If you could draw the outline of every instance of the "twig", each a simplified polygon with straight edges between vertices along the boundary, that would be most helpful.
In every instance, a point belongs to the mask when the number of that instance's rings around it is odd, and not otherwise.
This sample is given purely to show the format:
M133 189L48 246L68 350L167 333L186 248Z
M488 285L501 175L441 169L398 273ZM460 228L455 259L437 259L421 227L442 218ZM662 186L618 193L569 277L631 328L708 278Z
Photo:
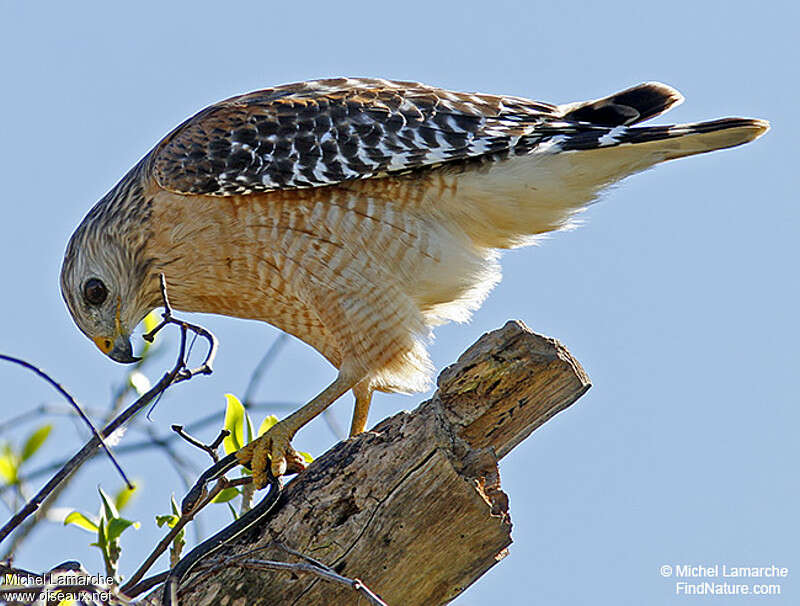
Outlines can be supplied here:
M288 553L306 561L311 564L332 572L335 572L331 568L319 561L307 555L288 547L284 543L275 541L275 545Z
M117 456L140 452L144 450L163 446L177 439L177 434L168 434L146 440L121 445L115 448ZM41 476L50 474L59 469L67 462L67 459L37 468L19 478L20 482L27 482ZM224 417L224 411L209 414L185 426L187 430L194 431L218 422L220 417ZM295 409L299 407L300 403L275 402L254 403L245 408L252 410L273 410L277 408ZM13 486L7 484L0 486L0 493L4 493Z
M31 500L0 529L0 541L4 540L22 521L37 510L42 501L86 460L91 457L92 453L100 443L99 439L93 437L82 449L64 464L61 468L34 496ZM109 436L143 408L154 398L175 381L177 369L172 372L168 373L149 391L130 406L102 430L101 435L105 438Z
M227 480L227 486L233 488L231 487L245 486L252 485L252 476L240 476L242 477Z
M124 592L127 597L131 599L134 598L148 590L164 582L169 575L169 571L165 571L146 578L134 585Z
M324 580L346 585L363 595L374 606L388 606L385 602L358 579L351 579L338 574L333 569L311 557L294 550L279 542L274 542L244 552L236 555L216 560L210 560L207 569L193 578L193 583L231 564L246 568L261 570L289 571L291 572L317 575ZM305 563L294 563L252 559L244 559L269 547L273 544L290 554L305 561ZM131 597L138 594L125 593ZM149 584L142 592L153 585Z
M145 574L152 566L158 558L169 546L175 537L183 528L189 522L220 492L228 485L226 480L223 476L215 485L202 500L199 505L184 513L183 511L178 521L161 540L142 564L131 577L120 589L122 593L131 597L130 591L139 583Z
M175 471L187 490L191 484L190 470L193 474L196 470L195 465L176 452L170 443L160 440L151 427L146 428L148 434L152 436L151 438L153 446L160 449L172 464Z
M241 496L240 512L240 516L252 509L255 492L255 485L251 482L245 485L240 492Z
M266 570L287 571L298 573L313 574L324 580L341 584L349 587L366 598L374 606L388 606L385 602L358 579L351 579L338 574L328 568L305 562L301 563L292 563L255 559L249 559L242 561L235 561L235 557L225 560L225 564L229 563L245 568L257 570Z
M209 446L215 453L221 444L223 443L224 439L230 435L230 431L226 429L221 429L217 437Z
M100 432L85 444L81 450L65 463L57 473L36 493L32 499L0 529L0 543L30 515L35 512L46 497L92 455L98 445L106 438L123 425L173 384L189 379L196 374L210 374L217 349L217 338L204 328L174 319L166 293L166 283L162 273L161 278L161 286L165 309L163 322L147 335L152 339L158 331L169 323L177 324L181 330L179 354L172 370L164 375L154 386L121 413ZM187 332L191 331L207 339L209 346L209 350L203 363L195 369L188 369L185 357Z
M17 567L12 566L12 557L7 557L0 564L0 573L3 575L17 575L23 577L33 577L38 576L37 573Z
M197 439L185 432L184 426L175 424L170 427L176 434L190 444L208 453L215 463L219 461L219 457L217 450L224 438L230 435L230 431L226 429L222 429L215 440L210 444L206 444Z
M175 433L171 435L180 437L194 446L199 448L209 454L215 463L219 461L217 450L222 442L230 433L227 429L222 429L212 443L206 444L188 434L181 425L172 425L171 428ZM196 540L199 544L202 533L202 527L199 520L193 527ZM188 491L191 485L189 481L182 475L184 483L184 488ZM172 453L171 447L165 446L166 453Z
M159 277L164 310L161 322L149 332L142 335L143 339L151 343L153 342L156 334L168 324L177 324L181 329L181 358L184 363L177 376L176 383L188 379L197 374L211 374L213 361L216 355L218 344L216 337L204 327L183 321L175 318L168 299L166 279L162 272ZM203 364L193 369L186 367L184 356L186 352L186 337L188 331L207 339L209 343L209 350Z
M219 460L216 449L222 441L230 432L223 429L211 445L207 445L185 433L180 425L173 425L172 429L180 436L193 445L205 451L211 456L215 463L210 469L203 473L184 499L181 508L181 514L177 523L173 526L127 583L120 590L125 593L139 582L155 561L173 540L177 533L203 509L220 492L230 484L224 476L225 471L220 472L217 468ZM208 477L218 479L212 491L205 491L205 484L209 481ZM186 502L196 490L199 494L191 498L192 504L187 507ZM228 467L227 462L223 468L227 471Z
M105 414L107 420L114 417L123 405L125 397L133 390L135 389L129 380L125 380L112 395L109 406ZM149 349L146 356L143 355L138 361L129 366L128 378L135 372L141 371L144 367L157 358L162 349L159 345Z
M8 361L19 365L33 372L43 379L56 389L69 403L75 410L80 417L90 429L94 437L105 452L130 490L133 486L95 426L71 394L65 388L52 378L45 372L27 361L11 356L4 354L0 354L0 359Z
M50 415L55 416L65 416L74 417L75 413L74 409L67 405L57 404L49 402L44 402L31 409L7 418L0 422L0 433L10 430L18 430L21 424L27 422L35 422L40 420L42 416ZM84 406L84 411L88 414L96 416L100 414L98 409Z
M36 515L29 519L19 527L17 532L13 535L2 557L11 557L30 534L38 525L41 520L45 518L50 510L56 503L59 495L70 485L65 481L54 489L43 502Z

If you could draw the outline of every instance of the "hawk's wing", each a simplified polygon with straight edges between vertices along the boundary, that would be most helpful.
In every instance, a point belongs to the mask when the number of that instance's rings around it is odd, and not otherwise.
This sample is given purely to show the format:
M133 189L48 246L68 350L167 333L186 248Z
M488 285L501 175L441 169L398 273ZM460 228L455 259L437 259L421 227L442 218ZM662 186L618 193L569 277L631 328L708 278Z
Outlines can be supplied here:
M285 85L235 97L205 109L174 130L154 149L150 167L160 186L173 192L226 196L279 189L316 187L375 177L484 156L499 158L512 154L525 154L558 135L570 135L595 142L614 126L634 123L663 111L681 98L673 89L652 82L598 101L558 106L515 97L451 92L417 83L369 79L338 78Z

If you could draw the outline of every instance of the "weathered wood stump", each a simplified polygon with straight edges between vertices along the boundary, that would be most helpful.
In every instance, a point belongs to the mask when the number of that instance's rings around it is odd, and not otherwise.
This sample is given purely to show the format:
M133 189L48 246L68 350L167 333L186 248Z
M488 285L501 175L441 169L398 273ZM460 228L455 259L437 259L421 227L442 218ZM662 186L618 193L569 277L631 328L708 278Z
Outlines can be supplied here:
M456 361L439 375L436 394L412 412L401 412L381 422L371 430L334 446L287 486L275 513L263 526L221 552L219 559L264 546L255 558L287 561L287 553L273 544L277 541L325 563L344 576L359 578L391 606L434 605L450 601L506 555L511 540L508 498L501 489L497 461L550 418L573 403L590 388L588 376L560 342L533 333L521 323L510 321L501 329L485 334ZM359 603L359 595L347 588L307 575L247 570L231 563L185 578L180 603L204 605L346 605Z

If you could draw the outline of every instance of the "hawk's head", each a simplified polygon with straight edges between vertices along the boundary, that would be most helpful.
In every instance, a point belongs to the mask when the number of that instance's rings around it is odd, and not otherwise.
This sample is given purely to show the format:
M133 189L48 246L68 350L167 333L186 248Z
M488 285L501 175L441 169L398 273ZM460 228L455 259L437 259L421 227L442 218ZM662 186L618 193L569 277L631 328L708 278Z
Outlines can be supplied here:
M152 299L158 288L144 288L151 263L146 262L145 252L147 214L137 213L135 205L145 212L147 206L141 198L129 196L130 191L120 192L118 185L92 209L70 239L63 262L60 279L62 295L78 328L92 340L102 352L117 362L130 363L138 361L133 355L130 340L130 332L158 302Z

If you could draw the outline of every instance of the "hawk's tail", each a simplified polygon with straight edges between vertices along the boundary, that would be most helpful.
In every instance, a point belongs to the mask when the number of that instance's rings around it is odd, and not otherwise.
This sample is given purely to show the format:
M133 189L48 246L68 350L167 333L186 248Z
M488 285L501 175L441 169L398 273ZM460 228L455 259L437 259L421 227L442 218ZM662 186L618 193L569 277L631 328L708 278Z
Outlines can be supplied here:
M770 125L766 120L730 117L711 121L673 125L632 127L620 126L601 131L586 131L565 137L559 144L560 151L606 151L609 160L630 153L645 158L651 157L649 164L701 153L737 146L752 141L766 132Z
M658 82L647 82L597 100L566 104L559 107L559 112L565 120L585 124L589 128L565 135L557 146L558 151L605 149L619 146L644 144L648 147L637 147L634 153L647 155L648 151L655 151L660 161L741 145L756 138L768 130L770 124L763 120L739 118L725 118L707 122L664 126L633 126L661 114L684 101L683 96L674 88Z
M597 100L577 102L558 106L564 119L570 121L586 122L599 126L630 126L657 116L678 105L684 101L684 97L675 89L660 82L648 82L627 89L609 96Z
M552 135L527 154L494 164L488 172L474 171L459 176L458 196L453 206L464 230L476 245L488 248L506 248L530 243L533 236L569 226L574 215L595 199L600 191L619 180L664 161L741 145L759 137L769 129L768 121L745 118L725 118L705 122L660 126L640 126L641 122L662 113L684 100L677 91L661 83L646 83L598 100L567 104L558 107L558 119L563 121L553 125Z

